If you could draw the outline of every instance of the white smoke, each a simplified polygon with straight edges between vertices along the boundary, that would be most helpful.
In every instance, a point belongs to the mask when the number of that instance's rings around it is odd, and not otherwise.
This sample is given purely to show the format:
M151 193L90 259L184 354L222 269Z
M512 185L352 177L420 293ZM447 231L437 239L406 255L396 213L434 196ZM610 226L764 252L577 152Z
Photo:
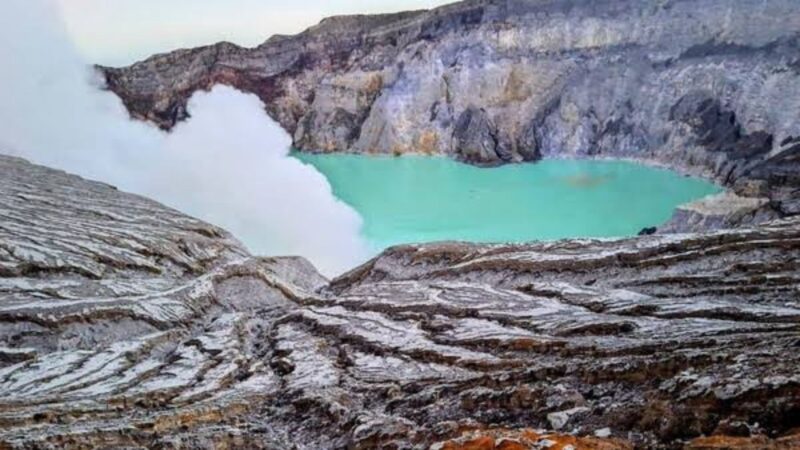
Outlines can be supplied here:
M355 211L334 197L329 183L317 170L288 156L290 139L266 114L259 98L220 86L207 93L198 93L188 103L192 119L166 134L152 126L130 120L119 99L102 89L98 76L80 57L68 38L53 0L4 0L0 20L0 96L0 153L11 153L39 163L118 185L121 189L145 195L230 230L256 254L305 256L327 275L339 273L364 260L368 249L360 236L361 220Z

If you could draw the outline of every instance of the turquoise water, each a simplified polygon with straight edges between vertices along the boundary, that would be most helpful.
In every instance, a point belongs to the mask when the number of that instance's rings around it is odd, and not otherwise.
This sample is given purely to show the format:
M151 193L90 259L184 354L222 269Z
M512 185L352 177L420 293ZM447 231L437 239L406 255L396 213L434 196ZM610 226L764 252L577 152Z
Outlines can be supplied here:
M418 156L386 157L355 155L316 155L295 153L296 157L314 166L328 178L336 196L356 209L365 220L363 234L376 251L400 243L458 240L481 242L516 242L578 237L618 237L636 235L642 228L660 225L670 218L676 206L721 191L716 186L704 180L686 177L673 172L621 161L590 161L550 160L534 164L510 165L494 168L480 168L458 163L446 158Z

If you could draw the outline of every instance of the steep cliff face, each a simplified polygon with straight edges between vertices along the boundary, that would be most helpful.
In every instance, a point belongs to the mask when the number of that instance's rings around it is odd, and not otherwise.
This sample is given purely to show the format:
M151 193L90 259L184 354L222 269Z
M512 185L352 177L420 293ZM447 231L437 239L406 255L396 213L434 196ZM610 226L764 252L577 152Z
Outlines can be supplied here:
M333 17L297 36L275 36L257 48L245 49L227 43L155 56L125 69L105 69L110 89L119 94L133 115L169 128L186 116L185 103L192 92L223 82L260 96L270 113L293 137L298 148L315 151L348 151L387 153L426 152L446 154L471 162L489 164L560 156L606 156L648 159L710 174L726 182L744 169L745 163L779 147L783 140L800 134L800 97L786 93L800 91L800 11L793 0L681 0L565 1L472 0L429 11L380 16Z
M1 448L95 448L438 449L625 448L794 448L800 440L793 432L800 424L800 352L800 304L800 219L794 218L750 229L613 241L579 241L513 246L442 244L398 247L331 283L306 262L296 258L254 258L225 232L140 197L17 159L0 156L0 429Z

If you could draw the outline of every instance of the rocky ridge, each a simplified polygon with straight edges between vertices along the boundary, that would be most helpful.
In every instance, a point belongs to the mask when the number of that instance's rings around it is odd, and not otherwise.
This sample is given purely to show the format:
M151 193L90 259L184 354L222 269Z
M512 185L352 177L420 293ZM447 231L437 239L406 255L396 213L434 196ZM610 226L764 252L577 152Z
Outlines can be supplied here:
M652 236L618 241L579 240L527 245L476 245L449 243L397 247L334 281L325 280L302 258L253 258L225 232L135 195L10 157L0 157L0 408L0 448L178 448L357 449L596 448L712 448L719 443L738 443L724 448L792 448L800 414L799 352L800 338L800 218L784 219L757 227L698 234Z
M693 219L693 223L718 226L743 224L742 218L778 218L799 212L800 96L786 94L800 91L800 10L794 0L469 0L429 11L373 16L334 17L296 36L275 36L252 50L227 43L158 55L126 68L103 68L110 90L118 94L134 117L150 121L166 129L187 117L186 102L192 93L222 82L262 98L269 114L293 136L295 147L307 151L403 154L409 152L444 154L469 163L488 165L552 158L627 158L713 179L741 197L761 199L763 204L754 215L735 198L719 197L717 208L728 208L721 217ZM670 229L686 228L686 221Z

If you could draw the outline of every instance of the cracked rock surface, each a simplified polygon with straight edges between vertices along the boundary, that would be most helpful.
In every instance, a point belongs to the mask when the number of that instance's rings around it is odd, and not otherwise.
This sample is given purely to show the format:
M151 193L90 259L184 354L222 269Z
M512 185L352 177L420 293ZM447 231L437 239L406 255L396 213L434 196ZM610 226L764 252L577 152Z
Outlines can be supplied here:
M779 219L760 226L696 234L660 235L624 240L579 240L512 246L447 243L396 247L336 280L326 280L301 258L253 258L224 231L137 196L10 157L0 159L0 448L219 448L318 449L599 448L712 448L719 443L737 443L724 448L792 448L800 414L800 218Z

